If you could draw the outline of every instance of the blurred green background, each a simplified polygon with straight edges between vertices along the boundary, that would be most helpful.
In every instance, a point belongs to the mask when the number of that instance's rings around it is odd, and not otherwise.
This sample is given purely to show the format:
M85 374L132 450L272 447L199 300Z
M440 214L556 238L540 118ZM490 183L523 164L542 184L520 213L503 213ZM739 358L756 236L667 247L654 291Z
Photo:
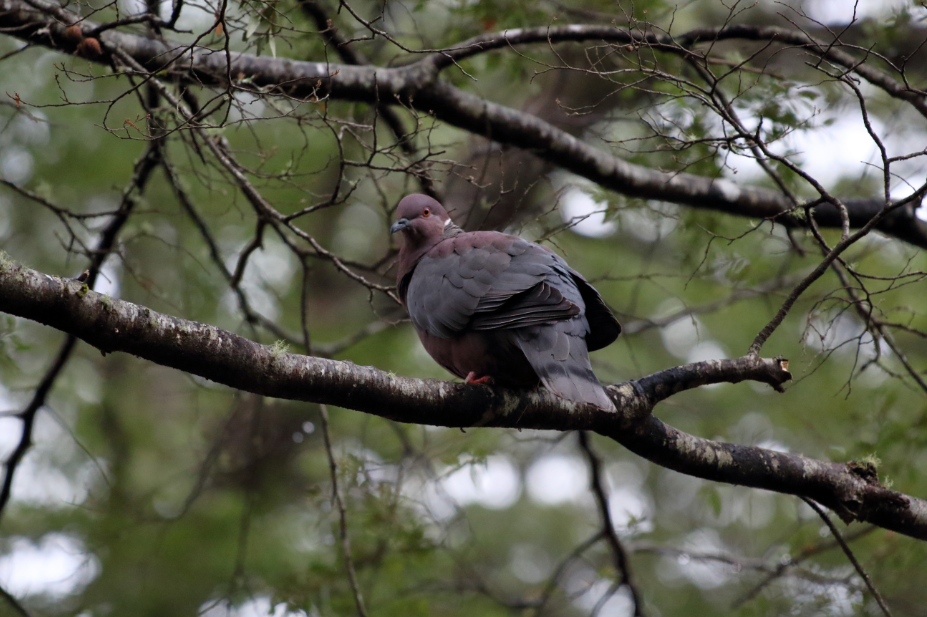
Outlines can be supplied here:
M36 615L355 615L345 570L317 406L248 395L121 354L107 355L80 343L37 418L33 447L18 469L0 530L0 584ZM630 615L627 591L607 595L617 576L604 541L574 552L601 529L575 434L404 425L333 407L331 431L359 583L370 615ZM456 221L546 241L597 287L625 325L625 335L592 358L599 380L614 384L685 362L742 355L792 287L819 262L820 252L802 231L791 242L781 226L607 192L519 150L501 147L420 115L415 142ZM662 469L597 436L592 445L604 460L612 512L649 615L871 615L878 610L843 554L833 548L802 557L832 539L816 514L794 497L707 482ZM927 495L926 398L882 339L874 341L831 272L807 291L762 352L788 358L795 378L783 395L759 384L719 385L677 395L656 408L662 421L702 437L789 451L824 460L879 459L879 478L911 496ZM425 353L396 302L347 278L325 259L299 255L269 228L248 258L239 286L251 308L279 331L249 323L196 224L157 169L104 266L97 290L170 314L219 326L268 344L286 336L291 351L302 353L301 297L313 350L407 376L450 379ZM392 208L404 194L421 191L382 120L369 105L193 89L203 104L214 99L211 135L224 138L261 193L285 215L324 201L338 185L340 201L296 220L298 225L368 279L391 285L395 240L387 234ZM649 53L633 62L601 43L497 50L467 60L442 75L462 89L539 116L603 149L644 165L774 187L743 151L722 148L723 124L682 82L644 77L640 66L698 80L679 57ZM0 177L76 214L106 213L116 209L149 140L141 99L105 67L19 41L1 34ZM350 5L414 49L441 49L483 32L566 23L612 23L672 32L736 23L840 29L852 20L851 2L804 2L805 16L777 1L729 9L719 2L422 1L414 3L353 1ZM881 173L852 91L812 69L800 52L766 53L724 84L743 118L763 118L766 138L836 195L880 197ZM110 217L64 218L6 186L0 186L0 248L22 264L50 274L75 277L88 265L76 239L92 247ZM169 134L165 153L208 229L226 269L232 272L259 228L251 207L189 131ZM927 550L922 542L854 523L847 530L856 554L897 615L927 615ZM338 60L295 1L228 3L233 48L297 59ZM0 315L0 412L24 409L65 335L25 320ZM914 3L862 2L845 39L894 59L910 54L924 38L924 11ZM903 280L862 280L881 316L907 327L893 338L917 373L925 368L924 283L914 275ZM924 150L924 118L864 83L873 125L895 156ZM923 251L874 233L846 253L847 263L869 276L890 277L927 270ZM193 34L164 33L185 42L212 26L216 5L192 2L178 24ZM379 37L351 44L379 66L417 60ZM894 166L893 197L924 180L924 162L917 157ZM713 50L718 74L750 56L759 46L732 41ZM10 412L0 419L0 454L7 456L19 441L22 423ZM578 67L598 54L614 61L615 75L549 69L564 64ZM329 13L344 38L363 38L368 31L333 4ZM93 16L98 22L145 8L122 1ZM814 193L780 165L784 178L800 196ZM160 107L154 117L173 128L170 110ZM925 77L912 63L909 77L917 84ZM215 32L201 42L222 48ZM0 615L16 614L0 601Z

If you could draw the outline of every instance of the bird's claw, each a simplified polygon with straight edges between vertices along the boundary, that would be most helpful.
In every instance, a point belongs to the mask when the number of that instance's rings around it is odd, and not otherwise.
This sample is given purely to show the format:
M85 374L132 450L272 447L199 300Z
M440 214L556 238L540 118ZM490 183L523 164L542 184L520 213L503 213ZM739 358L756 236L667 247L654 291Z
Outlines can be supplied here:
M470 371L464 381L465 384L485 384L489 385L493 383L492 377L488 375L480 377L476 377L476 373L474 371Z

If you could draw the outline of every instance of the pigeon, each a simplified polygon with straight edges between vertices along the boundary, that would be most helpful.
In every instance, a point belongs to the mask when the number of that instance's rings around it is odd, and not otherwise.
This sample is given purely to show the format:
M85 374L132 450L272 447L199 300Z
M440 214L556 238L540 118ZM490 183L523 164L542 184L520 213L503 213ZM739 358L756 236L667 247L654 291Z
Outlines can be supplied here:
M468 383L487 383L516 388L534 388L541 384L559 397L614 412L615 406L592 371L588 352L606 347L618 337L622 328L598 292L558 255L546 247L509 234L493 231L466 232L453 223L441 204L427 195L411 194L399 201L390 233L402 232L404 241L399 254L397 279L399 296L426 351L439 364Z

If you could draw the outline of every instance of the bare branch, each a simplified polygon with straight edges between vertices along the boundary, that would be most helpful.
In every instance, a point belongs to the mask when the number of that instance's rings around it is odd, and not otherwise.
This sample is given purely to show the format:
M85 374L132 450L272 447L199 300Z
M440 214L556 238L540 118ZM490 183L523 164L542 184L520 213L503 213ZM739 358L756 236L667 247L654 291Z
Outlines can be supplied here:
M479 386L404 378L347 362L283 353L273 347L261 345L218 328L157 313L145 307L98 294L79 282L43 274L4 260L0 269L0 311L37 321L75 335L107 353L121 351L243 390L273 397L337 405L401 422L457 427L501 427L555 430L592 430L622 443L630 450L658 464L697 477L809 497L836 511L845 520L862 520L918 538L927 539L927 502L884 488L869 467L853 462L847 464L818 461L794 454L708 440L684 433L649 415L657 403L678 392L708 384L754 380L777 387L791 378L784 361L749 355L736 359L701 362L674 368L608 388L619 413L610 413L557 398L543 390L525 392Z
M812 500L802 497L803 501L817 513L825 523L839 545L858 573L877 602L881 610L887 617L891 617L892 613L884 601L881 595L872 583L870 578L858 561L840 532L836 527L833 522L824 510Z
M338 511L339 519L340 538L346 570L359 617L366 617L367 613L358 583L351 551L351 544L347 526L347 515L343 497L338 478L337 466L332 447L329 426L329 417L326 405L320 404L320 414L324 444L328 461L332 485L332 498Z
M127 221L137 202L136 194L144 191L152 172L160 160L160 142L153 141L136 164L132 178L123 193L123 199L117 212L104 228L94 249L89 255L90 264L81 284L88 289L94 285L106 258L114 246L119 233ZM59 375L66 365L76 344L77 338L74 333L70 333L59 350L53 363L46 372L25 409L18 414L23 423L20 439L16 447L4 463L5 472L2 487L0 491L0 517L3 514L11 496L12 484L17 469L23 458L32 444L32 436L36 415L44 404Z
M640 617L644 615L643 606L643 599L633 580L630 564L627 557L627 553L619 538L612 522L609 506L601 470L601 461L591 447L587 433L579 430L579 444L585 455L590 469L590 485L596 501L602 521L602 533L609 545L613 558L615 568L619 575L620 584L628 587L634 607L634 617Z
M5 589L0 586L0 596L11 608L15 613L21 617L30 617L29 613L16 598Z
M532 115L502 106L454 87L438 78L438 68L428 59L398 69L278 59L239 53L218 54L209 49L195 49L110 29L101 35L105 50L118 50L153 72L170 70L172 77L188 84L228 87L228 75L235 75L237 84L263 92L276 92L296 99L362 101L375 104L390 101L424 111L449 124L501 143L532 151L545 160L627 196L666 201L697 208L716 210L739 216L779 220L786 225L802 224L783 215L794 207L786 195L764 188L739 185L724 178L710 178L687 173L669 173L634 164L594 147ZM0 27L20 27L18 35L34 43L61 49L65 26L61 23L49 23L42 13L22 0L0 0ZM927 224L916 218L910 208L898 208L879 222L878 230L921 247L927 247ZM722 35L751 40L784 40L786 30L730 26L724 30L698 31L689 34L693 41ZM927 108L924 96L894 84L882 72L852 60L859 74L916 106ZM851 227L860 228L882 210L884 198L843 199ZM840 212L835 208L817 208L813 215L820 227L842 228ZM803 33L792 33L797 39L792 44L819 50ZM848 53L828 47L825 54L851 62ZM922 191L894 205L913 203L923 196ZM112 60L108 52L95 60L106 64ZM88 19L84 27L94 27Z

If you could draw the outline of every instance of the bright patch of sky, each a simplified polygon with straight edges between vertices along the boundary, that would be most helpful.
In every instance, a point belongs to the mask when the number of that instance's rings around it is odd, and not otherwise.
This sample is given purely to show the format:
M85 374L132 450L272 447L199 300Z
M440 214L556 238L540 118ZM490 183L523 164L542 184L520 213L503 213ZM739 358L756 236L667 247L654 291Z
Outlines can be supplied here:
M648 499L641 490L628 487L617 487L610 492L608 499L610 518L614 527L623 533L631 529L636 532L647 532L652 531L653 525L650 519L652 508Z
M176 27L181 30L192 30L197 33L212 26L215 22L216 8L210 8L208 1L203 0L187 0L184 4ZM130 16L146 12L146 4L144 0L119 0L120 9ZM159 14L162 20L170 20L172 9L172 2L161 1Z
M238 606L230 606L223 600L211 600L203 604L197 613L201 617L298 617L308 616L303 610L290 611L285 603L273 604L271 598L266 596L259 597L249 600ZM314 610L310 615L314 616L320 614Z
M562 218L565 224L571 225L571 230L580 235L596 238L606 237L614 233L617 228L615 222L606 220L607 204L603 202L597 202L590 193L578 187L569 187L561 194L560 209Z
M579 458L557 454L542 457L533 463L529 468L526 475L526 486L528 493L532 500L545 505L554 505L577 500L588 491L588 473L585 465Z
M849 0L813 0L803 2L801 6L809 17L825 24L847 24L854 18L854 12L857 19L869 18L882 19L889 17L897 13L903 8L916 6L909 0L860 0L856 2Z
M476 503L490 509L504 509L514 504L521 494L521 484L518 470L508 458L503 456L489 456L484 464L479 463L467 464L447 476L443 482L444 490L461 505Z
M279 317L280 309L277 294L285 294L292 282L296 264L291 252L277 238L265 236L263 246L250 254L240 285L246 296L253 310L271 320L275 320ZM222 304L231 315L238 315L238 297L231 291L227 291L223 297ZM247 245L242 242L226 258L225 265L229 272L235 271L240 254Z
M812 349L819 352L832 350L839 346L838 354L860 354L860 361L865 362L875 357L876 353L875 344L870 334L866 332L861 322L855 317L841 311L835 315L826 313L816 315L804 325L803 331L805 344Z
M821 109L819 100L813 103L806 101L794 101L793 110L806 124L770 145L772 151L781 155L786 154L806 172L828 189L840 180L868 177L875 180L881 187L882 165L881 156L877 145L865 126L859 106L851 104ZM870 114L869 120L872 130L883 144L889 157L905 155L924 151L924 128L912 127L902 114L885 121ZM890 188L891 199L899 199L909 195L924 181L927 157L916 157L905 161L897 161L891 164L892 178ZM766 174L752 158L730 153L727 159L729 179L739 182L753 182ZM859 87L865 97L875 96L878 91L863 81ZM927 209L922 208L917 212L920 218L927 219Z
M609 498L608 502L612 524L623 533L652 531L653 527L651 516L653 509L652 503L645 493L644 486L649 466L642 467L630 461L616 461L608 464L605 469L605 477L607 482Z
M77 592L91 582L100 573L100 565L93 555L86 552L80 541L66 534L53 533L43 536L39 542L35 543L25 538L14 538L9 544L9 551L0 558L0 584L8 592L17 597L39 594L61 597Z
M119 298L121 294L121 276L122 272L121 263L117 256L111 255L105 262L94 285L94 291L116 298Z
M792 153L789 159L800 164L803 170L827 187L844 178L871 177L881 181L881 158L876 144L866 129L858 108L847 108L822 110L810 121L806 130L797 130L770 146L777 154ZM924 133L899 126L888 126L877 118L870 116L870 123L875 133L884 144L890 157L922 151ZM892 163L893 177L891 187L891 198L898 199L913 193L913 187L923 182L925 171L925 158L920 157L909 160ZM736 177L729 171L728 176L741 182L760 178L765 174L755 161L747 157L731 154L727 163L738 172Z
M236 104L231 106L229 116L229 121L234 123L244 119L259 118L263 115L266 105L264 101L256 95L248 92L238 91L233 94Z
M20 114L10 120L5 129L0 132L0 178L18 185L23 185L32 177L35 167L35 158L29 148L41 148L47 145L50 138L49 127L42 112L31 112L27 114Z
M598 607L598 611L593 613L601 617L630 617L633 613L633 602L626 586L619 589L606 599L606 594L614 587L614 580L603 578L594 582L585 593L579 596L573 603L587 613Z
M35 444L18 466L13 482L11 494L14 502L54 507L65 507L83 502L88 493L87 487L98 472L91 461L79 469L75 478L70 478L49 459L67 459L74 453L76 446L56 420L44 409L37 414L33 432L33 440ZM21 436L22 422L16 417L1 417L0 422L0 455L5 460L17 445ZM0 409L9 409L5 401L0 401Z
M692 315L679 318L659 330L665 349L680 360L686 360L695 347L708 338L709 332L696 315ZM652 315L652 319L660 319L680 313L685 307L680 301L674 298L670 298L659 305Z
M683 548L692 552L692 558L684 554L676 558L665 557L661 569L675 570L675 577L684 577L697 586L703 589L714 589L728 582L735 574L732 565L712 560L697 559L697 554L716 554L729 552L717 532L711 529L700 529L691 533L683 543Z
M17 145L10 145L3 147L0 151L0 178L17 185L21 185L27 182L32 176L35 165L34 159L31 153L26 149Z

